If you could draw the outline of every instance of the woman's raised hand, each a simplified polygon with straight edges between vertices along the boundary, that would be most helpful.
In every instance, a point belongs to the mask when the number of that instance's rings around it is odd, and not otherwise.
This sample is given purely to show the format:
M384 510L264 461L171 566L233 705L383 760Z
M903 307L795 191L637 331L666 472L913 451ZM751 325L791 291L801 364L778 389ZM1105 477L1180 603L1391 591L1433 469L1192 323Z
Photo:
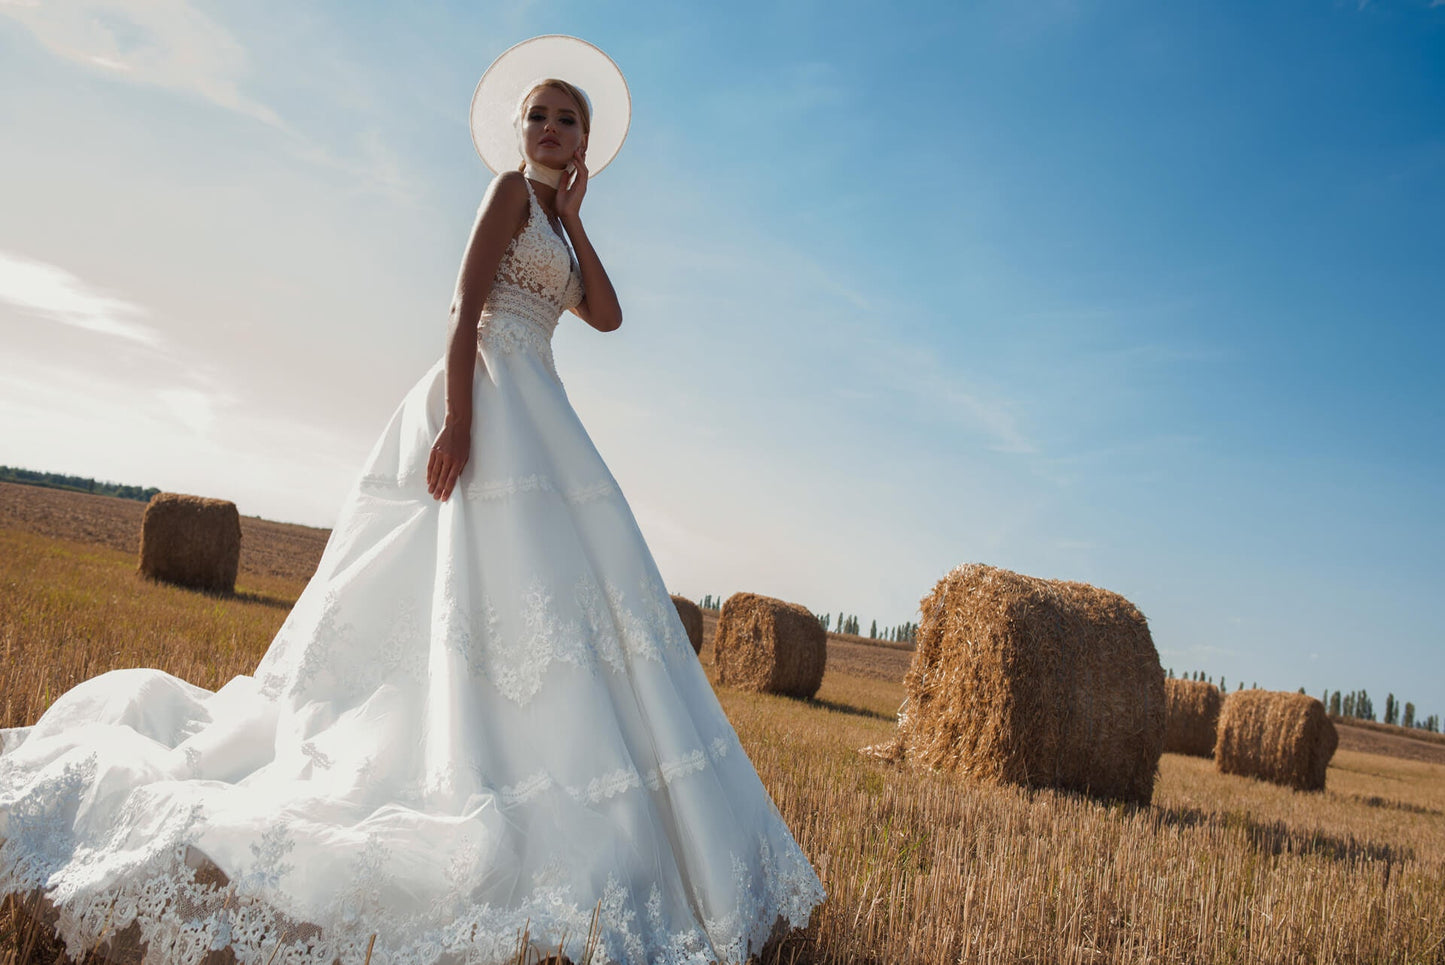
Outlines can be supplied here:
M564 182L558 186L555 204L559 220L565 221L578 215L581 203L587 187L588 173L585 163L585 147L579 147L573 156L574 172L569 184L564 176Z
M469 458L470 446L470 431L448 421L440 431L430 451L427 467L427 482L429 495L446 502Z

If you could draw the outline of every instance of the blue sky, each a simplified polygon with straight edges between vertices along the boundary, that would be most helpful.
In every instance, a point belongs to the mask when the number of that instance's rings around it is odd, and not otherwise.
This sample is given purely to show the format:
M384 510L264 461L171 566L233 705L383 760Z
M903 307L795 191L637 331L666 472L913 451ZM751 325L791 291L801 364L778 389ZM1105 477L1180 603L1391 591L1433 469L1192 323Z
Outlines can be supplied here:
M590 187L583 215L621 294L627 322L612 336L564 322L555 343L567 391L627 494L672 589L695 597L751 589L890 624L913 618L919 598L954 564L975 560L1119 590L1145 611L1165 665L1283 689L1368 688L1378 710L1391 690L1425 713L1445 713L1445 636L1432 610L1445 577L1441 555L1445 208L1445 3L993 4L372 4L0 3L0 338L0 462L233 498L245 513L328 526L369 446L406 389L440 355L460 251L488 178L469 143L465 113L476 78L497 53L531 34L573 32L607 49L629 76L635 113L625 151Z

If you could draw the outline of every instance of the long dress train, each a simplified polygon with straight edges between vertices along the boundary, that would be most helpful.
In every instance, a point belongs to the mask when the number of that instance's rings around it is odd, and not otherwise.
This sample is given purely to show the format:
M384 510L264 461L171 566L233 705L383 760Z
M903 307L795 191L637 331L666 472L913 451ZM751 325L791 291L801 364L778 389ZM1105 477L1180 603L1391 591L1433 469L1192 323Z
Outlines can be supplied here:
M575 262L532 195L528 222L506 250L479 326L472 456L450 500L437 503L426 492L425 464L444 415L444 373L440 360L405 396L377 442L345 503L316 572L251 677L238 676L213 693L153 669L115 670L82 683L58 698L33 727L0 731L0 893L43 891L59 913L57 928L73 956L126 929L146 945L148 962L191 963L225 947L242 963L356 963L383 965L508 962L525 925L538 947L564 946L575 960L597 911L598 962L691 963L743 961L779 927L805 925L823 889L755 772L699 666L630 509L569 403L553 367L550 340L561 313L583 296Z

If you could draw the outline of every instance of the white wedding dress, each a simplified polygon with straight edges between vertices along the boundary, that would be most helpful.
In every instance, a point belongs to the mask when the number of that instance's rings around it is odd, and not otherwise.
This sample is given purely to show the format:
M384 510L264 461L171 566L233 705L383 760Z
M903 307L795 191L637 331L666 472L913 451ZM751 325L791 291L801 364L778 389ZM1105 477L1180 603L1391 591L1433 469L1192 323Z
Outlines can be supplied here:
M625 499L575 414L554 370L550 340L562 311L581 300L580 273L533 195L529 220L505 253L479 325L472 456L448 502L427 493L424 465L444 414L444 373L440 360L407 394L376 444L342 510L316 572L256 669L212 693L154 669L117 670L88 680L59 697L33 727L0 731L0 893L42 890L60 913L56 926L73 957L125 929L146 944L148 962L191 963L228 946L243 963L361 963L380 965L511 962L524 926L536 948L564 948L577 961L596 911L597 962L697 963L742 961L779 928L803 926L823 896L821 884L761 783L707 681Z

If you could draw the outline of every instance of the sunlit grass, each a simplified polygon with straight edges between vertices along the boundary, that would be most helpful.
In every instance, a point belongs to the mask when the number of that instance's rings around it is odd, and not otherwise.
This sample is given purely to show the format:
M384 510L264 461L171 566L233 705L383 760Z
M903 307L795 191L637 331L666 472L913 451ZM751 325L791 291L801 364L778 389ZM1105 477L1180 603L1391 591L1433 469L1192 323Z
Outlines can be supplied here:
M900 681L833 670L812 702L719 689L720 698L778 807L822 877L829 896L807 929L768 951L768 961L833 963L958 962L1445 962L1445 766L1346 751L1336 754L1324 794L1305 794L1216 772L1208 760L1165 755L1151 808L1109 806L1068 794L979 787L867 760L856 749L888 738L903 693ZM241 573L237 598L216 598L142 580L129 553L13 531L0 531L0 696L3 727L31 723L60 692L89 676L117 667L154 666L213 690L236 673L250 673L304 584ZM21 927L13 910L0 915L0 965L56 961L57 947ZM880 666L895 667L897 655L879 654Z

